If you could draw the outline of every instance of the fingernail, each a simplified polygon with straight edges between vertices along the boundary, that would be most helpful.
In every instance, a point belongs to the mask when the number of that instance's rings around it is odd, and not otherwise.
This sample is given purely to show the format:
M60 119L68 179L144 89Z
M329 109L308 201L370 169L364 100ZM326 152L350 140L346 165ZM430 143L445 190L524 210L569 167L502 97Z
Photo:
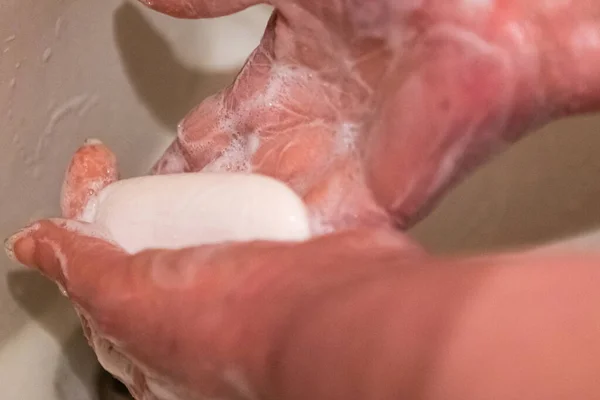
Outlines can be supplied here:
M15 245L19 240L23 239L32 232L38 229L40 224L35 223L18 231L9 237L4 241L4 246L5 252L8 258L15 262L20 263L21 261L16 257L15 250ZM26 238L31 242L25 243L29 246L34 247L35 244L32 238Z

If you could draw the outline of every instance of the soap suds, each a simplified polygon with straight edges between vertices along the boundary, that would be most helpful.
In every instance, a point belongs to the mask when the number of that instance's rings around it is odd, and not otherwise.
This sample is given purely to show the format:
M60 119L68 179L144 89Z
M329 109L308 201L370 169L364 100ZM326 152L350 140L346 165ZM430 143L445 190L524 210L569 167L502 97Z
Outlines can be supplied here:
M309 221L311 231L314 235L319 236L329 234L334 232L335 228L331 223L325 222L326 218L325 213L317 210L312 212Z
M352 152L356 150L356 142L359 134L359 130L357 124L345 122L340 125L335 136L336 140L335 152L338 154L346 154Z
M100 337L92 332L90 339L97 356L99 362L105 370L112 374L125 384L130 386L134 384L132 373L133 368L130 360L128 359L116 349L112 343L107 340Z
M95 226L79 221L62 219L58 218L55 218L50 220L58 226L75 233L89 237L101 239L117 246L118 246L110 236L110 235L102 230L99 226Z
M161 158L158 162L153 169L154 173L163 174L181 173L185 171L187 166L185 158L178 152L174 150L169 149Z
M571 36L572 47L582 52L592 49L600 49L600 32L599 27L595 24L586 23L588 24L579 24Z
M253 113L260 112L267 108L278 107L287 102L290 95L289 89L305 83L311 74L308 69L283 65L272 65L272 74L269 78L264 93L255 96L241 105L234 115L224 115L219 122L219 132L224 132L230 135L232 139L228 147L215 159L203 168L203 172L217 172L221 171L238 172L252 172L252 158L260 146L261 137L257 131L252 132L244 131L240 132L240 126L239 121L247 120ZM200 146L188 143L188 148L198 147L201 151Z
M66 257L59 246L56 242L50 239L46 238L41 238L43 239L39 239L39 243L45 244L52 248L53 253L57 260L58 260L60 269L63 277L67 280L69 276L68 273L68 262Z
M222 153L221 155L203 168L203 172L221 172L225 171L230 172L252 172L252 166L251 161L254 153L258 147L256 136L245 136L235 135L230 144Z
M159 381L149 377L146 377L145 381L148 391L152 393L153 397L161 400L184 400L175 391L169 384Z

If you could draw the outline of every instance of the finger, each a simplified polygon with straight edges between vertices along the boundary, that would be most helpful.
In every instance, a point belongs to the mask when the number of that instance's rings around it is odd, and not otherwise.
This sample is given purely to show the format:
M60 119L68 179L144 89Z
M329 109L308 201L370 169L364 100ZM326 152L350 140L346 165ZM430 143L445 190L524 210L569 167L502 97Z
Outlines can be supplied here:
M174 17L183 18L213 18L228 15L242 10L253 5L267 2L263 1L251 0L229 0L223 1L201 0L138 0L143 4L155 10L169 15Z
M69 219L76 219L80 218L90 200L95 196L104 188L118 179L118 171L116 158L114 154L104 145L99 141L94 139L86 141L84 145L78 149L72 158L64 179L61 196L61 207L63 217Z
M102 239L102 234L86 224L64 220L46 220L33 224L9 238L5 244L8 252L14 259L41 272L59 285L74 303L86 329L88 338L104 367L124 381L130 388L138 389L141 383L135 381L136 369L130 362L130 356L153 367L164 361L167 375L179 366L178 359L171 363L172 350L166 343L181 341L178 332L188 332L187 325L196 317L200 318L201 312L196 313L197 308L193 297L186 296L185 285L190 276L184 272L178 276L176 258L160 258L162 253L173 254L178 253L156 251L138 256L130 256L116 246ZM196 264L186 263L189 268L203 263L195 256ZM201 297L210 294L210 289L198 293ZM194 340L187 340L182 346L194 345ZM186 318L180 318L182 312Z
M83 320L90 324L90 339L105 367L120 377L131 387L146 391L144 380L135 382L135 369L131 369L129 357L150 368L160 376L173 377L178 384L194 385L216 391L223 391L228 384L223 382L222 375L211 370L219 367L219 357L223 344L219 338L222 328L226 333L228 328L221 325L221 318L213 318L214 307L219 313L223 293L234 278L237 268L232 269L231 257L227 256L215 265L203 257L203 253L194 249L181 251L151 251L130 256L114 246L96 237L90 227L79 223L73 224L68 221L55 220L36 223L10 238L6 245L16 260L37 269L64 288L69 297L75 304ZM206 309L208 300L213 308Z
M340 129L335 123L314 121L332 121L332 115L340 114L337 101L315 102L315 98L327 98L327 91L322 84L304 69L273 65L273 39L278 18L274 16L270 21L260 47L251 56L232 86L221 93L205 100L201 105L187 115L179 127L178 137L154 166L152 173L159 174L202 171L253 172L273 177L286 183L308 203L315 229L320 232L359 226L385 224L389 219L373 200L362 178L361 168L353 157L353 138L341 138Z
M117 343L117 356L121 353L152 369L160 376L172 377L175 382L216 396L231 392L231 382L224 380L222 371L232 365L247 371L250 382L261 382L262 371L259 367L284 316L290 312L290 302L317 288L336 287L339 283L339 271L345 271L354 262L358 267L343 275L344 279L355 280L373 274L368 253L373 250L385 259L396 259L399 253L416 260L423 255L404 236L394 231L356 232L326 236L301 246L290 244L253 243L167 251L155 250L130 256L109 243L99 239L89 225L77 223L73 226L61 220L40 222L12 237L8 244L18 260L43 272L50 278L62 283L70 297L81 308L84 318L90 322L92 331ZM110 348L103 348L106 342L94 342L103 357ZM102 361L108 364L120 360L105 356ZM117 373L127 364L112 365Z
M36 269L63 288L71 298L88 311L103 297L112 297L117 298L123 295L125 289L132 284L132 279L127 276L128 254L110 241L103 231L91 225L70 220L55 219L39 221L11 236L5 243L6 251L11 258L29 267Z
M189 172L196 172L202 170L205 166L219 157L223 153L233 140L233 133L226 122L230 117L231 111L227 109L224 99L224 92L206 99L186 116L178 128L178 137L155 164L152 169L152 174L165 174Z
M7 240L5 246L9 257L39 271L58 285L62 292L74 301L86 337L94 349L102 366L108 371L129 385L133 368L130 361L117 350L114 345L97 334L95 321L102 312L102 305L98 300L113 298L119 299L113 292L121 292L121 297L125 288L117 286L110 282L112 275L110 268L106 268L102 276L97 275L100 271L86 268L85 259L74 254L73 248L80 246L88 251L90 259L95 259L100 263L106 263L105 267L122 267L121 261L126 255L104 240L99 232L84 224L65 220L40 221L22 230ZM121 282L121 274L114 274L115 283ZM75 263L83 263L79 269L71 267Z
M434 2L431 6L431 14L446 20L452 13L465 20L466 26L437 24L421 35L415 48L415 70L407 75L399 72L396 76L401 82L391 85L380 114L375 115L369 152L370 177L377 199L394 215L400 224L409 226L428 213L446 191L475 168L528 132L553 118L596 110L600 107L600 76L597 72L597 65L600 60L600 7L597 2L576 1L549 7L545 1L508 1L501 7L492 7L481 13L467 13L465 7L452 7L453 2ZM484 30L478 25L483 14L488 18Z
M228 268L236 259L235 254L226 253L218 261L207 257L215 251L205 251L201 248L184 249L179 251L153 250L131 255L107 239L104 233L92 225L68 220L55 219L37 222L11 236L5 243L7 253L13 259L40 272L63 288L68 296L96 326L95 330L127 340L138 337L140 325L151 331L158 329L162 319L173 313L176 306L186 299L200 306L203 299L216 295L223 289L219 283L234 275L235 270ZM213 280L210 265L218 274ZM211 246L211 249L219 249L223 246ZM200 271L209 271L201 276Z

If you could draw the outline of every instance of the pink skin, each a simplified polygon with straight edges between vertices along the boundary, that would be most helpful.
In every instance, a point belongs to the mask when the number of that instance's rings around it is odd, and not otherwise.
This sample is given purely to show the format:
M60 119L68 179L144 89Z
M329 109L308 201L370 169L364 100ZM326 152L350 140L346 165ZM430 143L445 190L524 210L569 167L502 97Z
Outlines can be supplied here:
M70 219L78 219L91 198L95 196L104 188L110 184L118 180L119 175L117 165L116 157L107 147L98 141L94 140L88 140L74 155L67 170L63 184L61 196L61 205L62 217Z
M597 110L599 96L600 4L581 0L566 2L499 0L486 2L460 0L280 1L261 42L231 86L204 102L181 123L178 138L154 167L154 173L248 170L274 176L288 183L305 199L325 235L297 245L259 242L194 248L176 251L155 250L129 255L93 234L91 227L64 220L42 221L8 239L9 250L19 261L37 269L64 287L79 312L92 345L110 370L126 382L138 400L171 400L162 390L168 390L182 400L212 398L319 399L468 399L524 397L535 400L600 397L595 371L600 370L599 257L593 256L530 254L489 255L475 258L441 259L427 255L400 232L425 215L448 188L498 150L502 150L532 128L561 116ZM97 158L80 157L93 149L84 147L76 155L64 190L63 211L66 218L76 217L99 170L85 165L114 165L108 150ZM253 1L145 0L150 7L178 17L193 18L223 16L249 6ZM117 176L101 174L99 187Z
M405 229L427 213L447 188L497 151L502 150L529 130L559 116L596 109L599 78L595 68L600 54L598 9L592 2L578 1L562 7L545 1L495 0L489 8L469 6L470 1L458 0L325 2L303 1L274 1L279 11L274 14L261 43L231 86L203 103L180 124L179 137L154 168L156 173L186 172L217 168L229 170L247 169L281 178L309 202L315 214L324 216L323 225L338 228L378 224L388 219ZM251 2L214 2L159 0L148 3L154 8L180 17L195 18L226 14L245 7ZM227 164L222 162L230 147L245 146L247 163ZM341 135L351 129L356 139L345 146L339 145Z

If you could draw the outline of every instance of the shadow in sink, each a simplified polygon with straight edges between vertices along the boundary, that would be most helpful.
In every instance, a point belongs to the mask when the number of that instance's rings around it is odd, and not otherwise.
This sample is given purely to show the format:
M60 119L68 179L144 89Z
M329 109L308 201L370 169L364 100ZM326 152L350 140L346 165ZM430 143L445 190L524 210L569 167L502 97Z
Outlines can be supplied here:
M7 285L11 295L17 303L39 326L59 343L62 349L62 359L55 364L53 383L56 397L62 400L102 400L96 392L96 384L101 368L81 329L76 324L77 318L68 300L61 295L55 285L35 271L13 271L7 274ZM55 317L57 313L48 310L60 310L60 318Z
M103 371L98 378L98 386L99 400L133 400L133 399L125 385L120 382L107 372Z
M19 270L6 273L6 279L7 285L11 295L13 298L31 318L39 321L43 315L48 309L49 305L61 300L62 297L54 284L37 272L32 270ZM45 326L49 332L54 333L60 328L58 326ZM65 306L69 303L64 300Z
M585 232L600 229L600 179L600 158L597 154L600 150L600 115L587 115L555 122L530 135L478 170L448 195L430 216L412 230L412 234L432 251L444 253L498 250L529 245L534 245L565 238Z
M167 42L145 17L141 10L129 3L125 3L116 10L114 17L114 33L118 48L127 74L138 96L155 118L166 127L173 129L177 124L188 112L205 98L215 93L232 82L238 71L234 70L225 72L208 72L187 67L180 62Z

